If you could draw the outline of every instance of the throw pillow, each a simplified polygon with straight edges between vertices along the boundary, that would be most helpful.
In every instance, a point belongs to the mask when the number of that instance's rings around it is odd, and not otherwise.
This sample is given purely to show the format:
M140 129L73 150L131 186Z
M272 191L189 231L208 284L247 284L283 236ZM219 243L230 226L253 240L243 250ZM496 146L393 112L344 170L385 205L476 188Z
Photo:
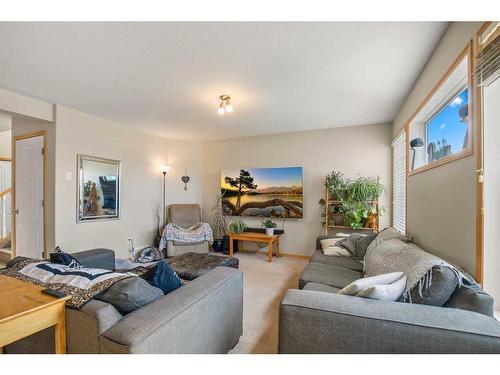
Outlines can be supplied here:
M133 276L114 283L109 289L94 298L113 305L123 316L135 310L164 296L162 290L149 284L146 280L136 276Z
M382 274L377 276L367 277L356 280L339 291L338 294L352 295L353 296L360 292L362 290L371 286L378 285L390 284L398 280L403 276L403 272L394 272L392 273Z
M58 246L57 246L52 253L49 254L51 263L62 264L70 267L73 268L83 267L78 260L69 254L65 252Z
M390 284L382 285L376 285L368 287L362 290L355 295L358 297L368 298L372 299L388 301L397 301L402 295L406 288L406 284L407 278L404 276L398 280Z
M341 240L343 239L339 238L327 238L329 239L324 239L320 241L323 253L328 256L345 256L349 257L350 255L348 251L344 248L336 245Z
M457 275L450 267L444 266L434 266L432 268L430 281L425 286L427 287L420 287L418 282L410 291L411 300L408 298L402 298L401 301L427 305L436 306L443 306L451 297L458 285L458 279Z
M152 285L162 290L164 294L167 294L178 288L182 285L182 281L171 267L166 261L160 261L153 267L141 276Z
M355 259L361 260L364 258L367 248L377 235L373 234L366 235L358 233L353 233L347 238L337 244L348 250L352 257L357 258Z

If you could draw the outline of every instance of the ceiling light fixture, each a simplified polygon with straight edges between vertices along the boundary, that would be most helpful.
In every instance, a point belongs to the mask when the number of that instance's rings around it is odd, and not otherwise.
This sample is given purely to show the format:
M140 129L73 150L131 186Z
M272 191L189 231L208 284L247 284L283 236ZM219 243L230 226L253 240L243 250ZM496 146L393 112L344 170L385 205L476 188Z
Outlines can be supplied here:
M221 95L220 98L221 101L219 107L217 111L219 115L223 115L226 113L230 113L234 111L234 109L232 105L231 106L230 97L227 95Z

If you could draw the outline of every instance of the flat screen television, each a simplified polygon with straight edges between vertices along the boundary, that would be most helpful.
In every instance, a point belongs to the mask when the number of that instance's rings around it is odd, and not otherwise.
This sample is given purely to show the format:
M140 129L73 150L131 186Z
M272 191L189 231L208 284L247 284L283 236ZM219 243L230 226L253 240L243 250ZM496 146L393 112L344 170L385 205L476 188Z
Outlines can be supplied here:
M221 170L221 191L223 195L222 204L224 213L229 216L242 216L288 218L303 218L303 178L302 167L277 167L275 168L255 168L225 169Z

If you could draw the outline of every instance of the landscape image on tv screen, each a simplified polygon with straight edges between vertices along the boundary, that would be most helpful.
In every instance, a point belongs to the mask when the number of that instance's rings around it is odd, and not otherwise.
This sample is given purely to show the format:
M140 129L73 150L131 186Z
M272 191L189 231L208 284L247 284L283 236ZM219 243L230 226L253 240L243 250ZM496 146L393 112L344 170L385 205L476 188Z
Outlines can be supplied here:
M259 168L227 169L221 170L221 193L223 194L222 205L225 214L231 216L243 216L289 218L303 218L303 208L302 167L279 167L277 168Z

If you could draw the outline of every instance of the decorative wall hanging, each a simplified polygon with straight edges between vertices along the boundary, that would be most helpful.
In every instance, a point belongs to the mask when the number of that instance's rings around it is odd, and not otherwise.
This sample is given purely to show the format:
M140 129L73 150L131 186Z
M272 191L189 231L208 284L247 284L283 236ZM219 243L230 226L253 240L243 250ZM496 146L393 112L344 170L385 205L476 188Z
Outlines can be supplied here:
M185 190L187 190L187 184L190 180L190 178L187 174L185 169L185 175L181 177L182 182L185 184L184 189Z

